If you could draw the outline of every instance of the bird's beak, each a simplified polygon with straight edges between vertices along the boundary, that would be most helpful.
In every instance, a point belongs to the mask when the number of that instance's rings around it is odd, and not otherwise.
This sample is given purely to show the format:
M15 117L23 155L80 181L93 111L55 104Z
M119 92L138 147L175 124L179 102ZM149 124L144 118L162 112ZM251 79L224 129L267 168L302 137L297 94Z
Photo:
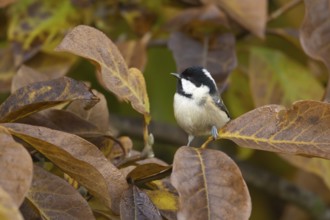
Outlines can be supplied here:
M176 73L169 73L172 75L178 78L178 79L182 78L180 76L180 74Z

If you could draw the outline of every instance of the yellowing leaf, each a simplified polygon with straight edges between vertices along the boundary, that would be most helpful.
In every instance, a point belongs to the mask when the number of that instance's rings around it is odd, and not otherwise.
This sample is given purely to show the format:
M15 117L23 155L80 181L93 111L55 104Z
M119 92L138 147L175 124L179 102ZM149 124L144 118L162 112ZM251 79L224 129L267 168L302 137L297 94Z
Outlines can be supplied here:
M98 102L98 98L94 94L90 92L88 88L84 83L65 77L62 78L40 82L33 83L21 88L17 90L3 102L0 106L0 122L11 122L24 117L35 112L58 105L64 103L76 100L85 100L85 107L90 108Z
M134 70L129 70L122 56L117 48L109 38L102 32L89 26L79 25L66 35L62 42L57 48L58 51L66 51L86 58L97 64L98 70L98 78L101 84L107 89L115 94L120 98L131 103L134 109L143 114L149 114L149 103L143 76L140 71Z
M178 210L178 197L176 196L172 193L168 191L164 190L150 190L146 191L147 194L155 206L159 209L166 211L172 211L174 212Z
M309 73L307 69L282 53L276 50L258 47L251 48L249 69L250 83L253 98L256 106L260 106L268 104L281 104L287 106L291 105L292 102L304 99L320 100L323 94L324 90L318 81Z
M96 146L78 136L63 132L42 127L35 126L16 123L6 123L8 124L3 124L12 134L28 143L44 155L66 173L88 189L91 194L103 201L106 206L111 208L115 213L119 213L119 203L121 195L126 188L128 188L127 182L118 169L111 164L97 148Z
M286 109L282 106L276 105L269 105L257 108L245 114L230 122L220 130L219 137L232 140L240 146L245 147L283 153L319 157L330 159L330 104L316 101L300 101L294 103L291 108Z
M18 208L18 207L7 192L0 186L0 216L1 220L23 220L23 218Z
M24 147L13 139L8 130L0 125L0 183L0 187L6 191L12 198L14 203L19 207L22 203L28 190L30 187L32 179L33 168L32 159L30 155Z
M179 202L178 219L243 219L248 219L251 212L251 204L249 192L239 169L235 163L226 155L219 151L208 149L198 149L184 146L177 151L174 158L173 167L173 171L171 177L171 181L173 185L177 190L179 194Z
M27 200L33 204L33 208L37 211L42 219L91 219L91 220L95 219L93 215L92 211L87 202L71 185L64 180L37 166L34 166L34 170L32 186L29 191L27 196ZM27 219L28 216L23 216Z

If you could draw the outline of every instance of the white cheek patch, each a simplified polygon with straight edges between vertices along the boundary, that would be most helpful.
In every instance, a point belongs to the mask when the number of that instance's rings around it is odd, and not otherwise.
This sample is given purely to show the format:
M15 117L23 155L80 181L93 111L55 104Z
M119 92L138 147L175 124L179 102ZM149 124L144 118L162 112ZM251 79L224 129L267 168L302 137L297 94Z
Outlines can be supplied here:
M199 99L204 97L208 94L210 90L207 86L203 86L197 87L196 85L189 81L185 79L181 79L182 83L182 87L184 92L188 94L191 94L194 98Z
M214 84L216 84L213 78L210 73L211 72L209 72L204 68L202 69L204 73L208 78L212 80Z

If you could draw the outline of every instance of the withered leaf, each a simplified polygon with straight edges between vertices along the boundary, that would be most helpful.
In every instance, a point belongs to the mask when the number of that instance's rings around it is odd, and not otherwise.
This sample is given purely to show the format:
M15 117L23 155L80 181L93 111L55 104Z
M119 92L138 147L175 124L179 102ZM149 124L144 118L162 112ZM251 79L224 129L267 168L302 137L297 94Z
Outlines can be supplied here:
M30 84L17 90L10 96L0 105L0 122L11 122L24 117L35 112L58 105L64 103L76 100L85 100L85 107L90 108L97 103L98 99L94 94L90 92L87 86L83 83L72 79L67 77L57 79Z
M33 165L31 157L25 148L20 144L14 141L8 130L0 125L0 183L0 187L6 191L11 197L18 208L22 203L28 190L30 187L32 179Z
M23 220L23 217L19 211L17 204L13 201L9 194L0 186L0 214L1 220Z
M330 159L330 108L330 104L311 100L295 102L292 107L286 109L282 106L278 105L266 105L253 110L245 114L230 122L220 130L219 137L229 139L241 146L250 148L290 154L319 157Z
M309 0L305 0L305 16L300 29L300 41L305 52L310 56L315 59L322 60L327 67L329 72L329 77L326 95L324 96L325 101L330 102L330 48L329 50L330 38L329 30L330 26L330 17L329 10L330 4L328 0L321 0L317 1Z
M249 192L239 169L235 163L225 154L219 151L208 149L198 149L184 146L177 151L174 158L173 167L173 171L171 177L171 181L173 185L177 190L179 194L179 202L178 219L210 219L214 220L219 219L248 219L251 212L251 204Z
M97 64L98 70L98 78L104 87L115 94L120 98L131 103L134 109L143 114L149 114L149 103L146 89L143 75L134 71L135 74L129 71L127 66L122 56L117 48L109 38L105 34L98 30L89 26L79 25L66 35L61 44L57 46L57 51L66 51L86 58Z
M295 101L306 99L319 100L321 99L324 89L321 85L309 71L303 66L293 60L281 52L280 51L261 47L252 47L250 50L249 77L250 81L250 86L255 105L260 106L268 104L281 104L288 106Z
M235 39L233 34L229 33L219 34L216 38L209 42L208 50L205 51L204 44L192 38L181 32L173 32L170 37L168 46L173 52L177 67L177 70L180 72L189 67L198 65L206 67L212 74L216 81L223 82L227 77L232 70L236 67L237 63L236 55L235 50Z
M34 166L33 182L27 196L27 200L32 203L42 219L95 219L93 215L92 211L87 202L72 186L63 179L49 172L38 166ZM28 219L28 216L23 216L27 219Z
M167 173L169 173L172 168L171 166L165 166L155 163L147 163L139 165L135 168L128 174L126 178L129 179L134 183L142 183L154 180L153 178L159 177L156 179L164 178L164 175L165 177Z
M264 38L267 19L267 6L268 0L243 0L245 1L237 0L233 0L229 1L225 0L202 0L203 3L212 3L217 5L221 8L227 13L236 21L244 27L255 35L261 38Z
M155 207L146 193L142 191L137 187L133 185L131 185L123 194L120 203L120 215L122 220L129 220L133 219L142 220L147 220L151 219L156 220L161 220L162 218L157 208Z
M128 186L125 179L117 168L112 165L97 148L96 146L85 140L75 135L42 127L35 126L16 123L6 123L8 124L3 124L13 135L25 141L43 154L66 173L88 189L90 193L96 197L101 199L106 206L111 208L115 213L119 213L119 202L121 194Z

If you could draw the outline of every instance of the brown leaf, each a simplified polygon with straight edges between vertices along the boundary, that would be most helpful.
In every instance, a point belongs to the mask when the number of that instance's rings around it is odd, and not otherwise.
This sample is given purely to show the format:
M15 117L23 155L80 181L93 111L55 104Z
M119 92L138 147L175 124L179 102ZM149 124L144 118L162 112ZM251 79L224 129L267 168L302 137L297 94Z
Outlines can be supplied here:
M166 166L160 165L156 163L145 163L147 164L143 164L139 165L135 168L128 174L126 178L136 184L139 184L153 180L156 180L152 178L159 177L156 179L164 178L164 176L171 171L172 167L170 166Z
M123 193L122 198L120 202L120 216L122 220L129 220L133 219L142 220L146 220L150 219L157 220L161 220L162 218L158 210L153 204L150 199L145 192L142 191L137 187L133 185Z
M251 148L283 153L319 157L330 159L330 104L316 101L299 101L294 103L291 108L286 109L282 106L276 105L269 105L257 108L249 112L230 122L219 131L221 138L229 139L241 146Z
M106 35L98 30L88 26L79 25L66 35L61 44L57 47L57 51L66 51L89 59L98 65L98 78L104 87L115 94L122 99L126 101L130 101L134 109L143 114L149 114L149 103L146 89L143 75L140 72L134 71L134 74L128 70L127 66L122 56L115 45L113 43Z
M88 189L90 193L96 197L101 199L106 206L111 208L115 213L119 213L119 200L123 191L128 187L125 179L117 168L115 168L93 144L75 135L42 127L13 123L2 124L9 129L12 134L28 143L43 154L66 173Z
M3 189L2 189L0 185L0 214L1 220L23 220L23 217L19 211L17 204L13 201L9 194Z
M93 215L92 211L87 202L73 187L64 180L37 166L34 166L33 182L27 196L28 201L33 204L33 208L37 211L42 219L95 219ZM23 211L23 214L26 219L30 219L28 215L27 217Z
M147 62L147 43L149 42L151 35L150 33L146 33L140 40L132 40L128 41L120 42L116 44L124 59L125 60L128 67L134 67L142 71L143 71Z
M267 19L267 0L243 0L245 1L237 0L233 0L229 1L225 0L203 0L202 3L210 3L218 5L221 8L227 13L236 21L244 27L255 35L261 38L264 38Z
M168 46L173 52L177 67L178 72L181 72L188 67L193 66L200 65L206 67L212 74L216 81L224 81L232 70L236 67L237 63L235 49L235 39L232 33L226 33L219 35L212 41L208 42L208 49L200 42L180 32L173 32L170 37Z
M326 93L324 99L325 101L330 102L330 48L329 50L330 36L329 32L330 24L330 17L329 10L330 4L328 0L321 0L317 1L309 0L305 0L305 16L300 29L300 41L305 52L311 57L315 59L321 60L327 66L329 74L328 84Z
M0 183L0 187L6 191L11 197L13 201L18 208L21 205L30 186L32 181L33 165L32 160L30 155L24 147L20 144L14 141L14 140L7 129L1 126L0 127Z
M230 219L248 219L251 212L251 203L249 193L240 171L236 164L226 155L219 151L208 149L198 149L184 146L177 151L174 158L173 167L173 171L171 177L171 181L173 185L177 190L179 194L180 207L178 211L178 219Z
M90 108L96 104L98 100L94 94L90 92L87 86L81 82L72 79L70 78L64 77L62 78L30 84L28 86L21 88L16 91L3 102L0 106L0 122L11 122L24 117L35 112L58 105L64 103L76 100L85 100L86 108Z
M71 103L66 109L66 110L71 112L86 120L91 123L95 126L101 131L104 132L108 132L110 128L108 127L110 127L109 123L110 123L108 106L107 101L104 95L95 90L92 90L93 94L94 94L98 97L100 101L92 108L91 109L87 109L83 108L82 101L76 101Z

